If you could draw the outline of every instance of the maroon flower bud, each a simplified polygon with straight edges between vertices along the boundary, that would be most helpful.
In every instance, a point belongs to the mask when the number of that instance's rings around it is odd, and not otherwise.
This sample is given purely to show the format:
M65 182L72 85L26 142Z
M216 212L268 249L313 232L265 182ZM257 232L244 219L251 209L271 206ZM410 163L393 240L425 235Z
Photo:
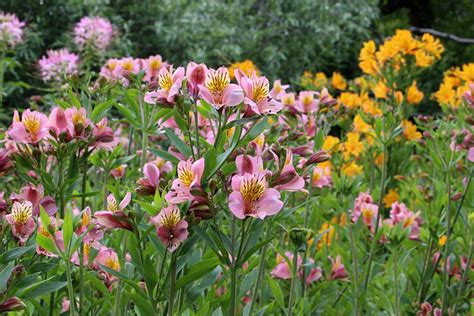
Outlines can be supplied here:
M210 209L209 202L206 197L202 197L198 196L200 197L194 197L188 210L188 214L193 214L195 218L199 219L200 220L206 220L210 219L214 216L214 212Z
M451 196L451 200L454 201L456 201L462 198L462 193L460 192L456 192L455 194Z
M26 308L26 304L21 300L17 297L10 297L0 304L0 313L2 313L12 311L17 311L22 310Z
M331 159L331 155L329 155L326 151L322 150L312 155L305 164L307 166L314 164L321 163L327 161Z
M297 171L286 171L288 172L281 173L272 183L272 187L279 185L283 185L288 183L292 181L294 178L298 176L299 175L295 172Z
M30 99L32 102L39 103L42 101L42 96L38 95L34 95L30 97Z
M10 169L13 165L9 157L9 152L7 149L3 148L1 148L0 151L0 175L4 174L4 173Z
M149 195L155 195L156 189L155 185L147 178L141 178L136 182L138 186L135 190L135 191L137 194L146 196Z
M302 145L304 146L295 147L297 148L292 148L292 152L297 155L304 157L306 157L312 154L312 152L307 145Z
M428 139L432 139L431 133L428 131L424 131L423 133L423 137L427 138Z

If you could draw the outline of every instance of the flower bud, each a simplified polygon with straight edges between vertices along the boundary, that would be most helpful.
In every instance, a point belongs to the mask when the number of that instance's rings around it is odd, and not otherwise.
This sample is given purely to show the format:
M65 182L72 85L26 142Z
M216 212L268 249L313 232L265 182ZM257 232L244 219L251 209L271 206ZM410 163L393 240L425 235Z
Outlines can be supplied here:
M303 145L292 149L292 152L297 155L304 157L306 157L312 154L312 152L307 145Z
M12 311L17 311L22 310L26 308L26 304L21 300L17 297L10 297L0 304L0 313L2 313Z
M456 192L455 194L451 196L451 200L454 201L456 201L462 198L462 193L460 192Z
M327 161L331 159L331 155L329 155L326 151L322 150L318 152L310 156L310 157L306 163L304 164L307 166L314 164L321 163Z

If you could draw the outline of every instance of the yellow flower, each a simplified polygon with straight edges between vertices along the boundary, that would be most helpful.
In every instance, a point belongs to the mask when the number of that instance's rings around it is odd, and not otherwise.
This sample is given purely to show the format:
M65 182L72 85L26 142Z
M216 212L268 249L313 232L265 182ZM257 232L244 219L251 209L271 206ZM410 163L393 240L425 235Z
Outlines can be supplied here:
M340 142L340 139L337 137L333 137L335 136L328 135L324 141L323 146L322 144L322 149L328 152L330 152L334 150L337 150L337 146Z
M417 127L414 124L407 120L403 120L402 123L403 130L403 134L407 140L411 141L421 139L422 135L421 133L417 131Z
M474 63L469 63L471 64L466 64L462 66L462 70L459 74L459 78L466 82L474 82Z
M376 47L375 42L372 40L369 41L364 43L359 55L359 60L363 60L372 59L375 57Z
M318 251L322 248L323 244L323 243L327 245L325 246L330 246L332 240L334 236L335 230L334 226L327 222L322 224L320 231L319 229L319 234L322 234L320 239L319 240L317 246Z
M358 158L363 151L364 149L362 142L360 140L360 136L358 133L354 132L351 132L347 133L347 139L345 143L344 144L344 150L343 155L345 160L349 160L349 159L351 155L357 158Z
M372 129L371 125L367 124L358 113L354 118L353 124L354 126L354 131L358 133L367 133L371 131Z
M375 42L371 40L369 41L364 43L359 55L359 66L364 73L371 75L376 75L379 69L379 67L375 58L376 48Z
M375 116L379 116L382 115L382 111L372 99L368 98L364 100L363 96L362 99L363 99L362 110L365 112L363 113L369 114L375 117Z
M363 169L362 166L357 165L354 161L344 165L342 169L342 173L350 177L353 177L358 175L362 173Z
M427 54L423 51L422 50L418 50L415 54L415 64L419 67L428 67L432 65L434 63L435 59L433 56Z
M422 91L418 90L416 83L416 81L413 81L413 82L409 88L408 87L407 96L407 101L409 104L413 104L415 105L420 103L423 99L424 95Z
M390 39L391 40L386 40L381 46L380 44L379 50L376 54L376 58L379 63L383 65L384 64L388 61L394 58L400 52L400 48L394 40Z
M434 38L431 34L425 33L422 37L422 41L420 45L422 49L429 53L438 59L441 57L441 53L445 50L444 49L443 45L439 42L439 40Z
M341 90L345 90L347 87L347 83L343 76L339 73L338 72L334 72L332 76L332 86L336 89Z
M445 245L447 241L447 237L446 235L442 235L439 239L439 245L440 247L444 247L444 245Z
M439 104L447 104L452 106L456 106L456 91L454 90L452 85L444 83L442 83L439 89L434 95L435 98Z
M390 189L386 195L384 196L383 201L385 205L385 207L390 208L393 203L398 201L399 200L399 196L396 190L394 189Z
M377 166L381 166L383 162L384 156L382 152L381 155L380 153L377 157L376 156L374 161ZM372 139L372 143L373 142L373 138L369 138Z
M402 53L407 54L411 54L417 49L418 43L412 36L411 32L408 30L397 30L395 36L393 36L392 41L398 46Z
M309 86L313 84L313 74L309 71L304 71L304 72L300 79L300 84L303 86Z
M403 93L400 91L396 91L395 94L395 99L398 105L400 105L403 101Z
M237 68L238 69L242 70L245 74L249 76L254 72L258 76L260 73L259 69L256 66L252 61L247 59L241 62L237 62L232 64L228 69L230 78L235 80L235 76L234 72Z
M382 99L386 99L387 97L388 88L387 87L382 81L379 81L372 89L372 91L374 94L376 98Z
M361 105L361 101L359 96L357 94L350 92L343 92L339 97L339 103L341 103L346 107L350 109L354 109L360 106Z
M328 81L326 75L322 72L318 72L317 74L316 72L313 83L316 88L318 88L318 89L323 87L326 86Z
M329 176L331 175L331 171L333 167L331 161L327 160L329 161L323 162L318 164L318 168L322 168L324 171L324 175Z

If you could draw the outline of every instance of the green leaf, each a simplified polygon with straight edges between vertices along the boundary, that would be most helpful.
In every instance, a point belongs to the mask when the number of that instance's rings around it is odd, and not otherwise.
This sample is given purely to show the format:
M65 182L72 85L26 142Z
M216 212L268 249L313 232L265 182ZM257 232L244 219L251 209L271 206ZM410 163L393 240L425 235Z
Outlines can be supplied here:
M57 254L56 249L56 247L52 239L42 234L37 234L36 237L36 241L38 245L42 248L54 254Z
M68 96L70 101L72 105L78 108L81 108L81 103L78 98L74 95L72 91L71 90L68 92Z
M197 280L203 277L212 271L217 266L219 261L217 257L215 257L210 259L206 259L201 261L187 269L186 274L182 277L176 281L176 289L180 289L180 288Z
M35 249L35 245L31 245L33 246L23 247L19 247L11 249L3 253L0 257L0 262L2 263L6 263L10 261L14 260L20 257L26 253L34 250Z
M91 120L94 122L95 122L99 121L112 106L116 100L110 99L95 106L92 112L91 116Z
M132 112L123 105L118 103L114 105L120 113L125 117L130 124L137 128L140 128L140 124L136 118L133 112Z
M180 161L177 157L170 153L165 151L154 148L149 148L148 150L155 155L166 160L176 164Z
M19 295L19 297L27 299L33 298L38 296L42 296L49 293L58 291L60 289L66 286L68 282L58 282L45 280L35 284L29 287L22 291Z
M149 299L143 297L143 296L136 294L138 293L130 292L132 293L127 293L131 299L135 304L142 314L143 315L156 315L156 312L153 307L149 301Z
M10 262L0 273L0 292L4 292L6 290L8 281L10 277L14 267L14 262Z
M266 117L261 121L252 126L244 137L244 141L243 139L244 144L253 140L258 136L263 133L263 132L267 126L268 122L268 118Z
M270 289L275 299L282 309L285 309L285 306L283 293L278 283L269 276L267 277L267 281L270 287Z
M216 157L216 150L213 148L212 148L204 155L205 165L204 171L202 176L205 180L210 173L216 166L217 162Z
M63 232L63 234L64 246L67 252L70 250L70 245L73 233L73 228L72 213L70 208L66 208L65 215L62 228Z
M179 138L172 129L168 128L165 128L165 132L169 139L170 143L176 147L186 158L191 156L192 154L191 150L188 145Z

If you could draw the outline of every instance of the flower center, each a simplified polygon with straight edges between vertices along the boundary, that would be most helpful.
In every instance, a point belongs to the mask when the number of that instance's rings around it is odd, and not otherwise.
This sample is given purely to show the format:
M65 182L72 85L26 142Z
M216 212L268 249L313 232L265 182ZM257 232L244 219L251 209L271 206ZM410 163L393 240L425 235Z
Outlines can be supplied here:
M152 61L151 59L150 65L150 69L153 71L160 69L161 65L161 61L157 59L153 59Z
M114 71L117 65L117 62L115 61L110 61L107 63L107 67L110 71Z
M116 212L119 211L119 206L118 208L117 202L115 198L116 197L110 196L107 199L107 210L112 212Z
M362 209L362 216L368 221L372 221L372 219L373 215L374 215L372 210L369 208L366 208Z
M118 260L117 261L114 257L110 256L105 260L105 264L104 265L109 268L115 270L119 270L120 266Z
M182 184L188 187L190 186L194 179L194 175L190 168L180 167L178 167L178 177Z
M16 224L26 224L27 220L32 217L32 204L30 201L26 201L22 203L15 202L12 208L12 216Z
M74 112L72 116L72 119L74 126L83 125L84 127L86 120L85 115L80 111L78 110Z
M230 78L227 72L223 71L218 71L216 72L208 75L206 79L205 84L211 94L215 96L217 95L221 95L225 89L230 83Z
M28 116L24 118L23 123L24 125L26 130L31 134L36 134L39 132L40 128L40 121L38 117L34 115L28 115Z
M158 79L158 83L161 88L162 89L168 91L170 90L173 84L172 78L170 73L168 72L163 72L165 73L159 74Z
M292 94L289 94L285 95L282 99L282 101L283 105L289 106L287 105L293 105L295 102L295 96Z
M268 96L269 92L269 84L266 80L260 79L256 79L253 83L252 93L254 101L258 102L262 100Z
M91 218L89 214L84 212L82 218L81 224L83 227L87 227L88 226L90 222L90 218Z
M306 106L308 106L313 102L314 98L312 95L309 94L302 97L302 103Z
M262 196L265 190L265 181L263 175L254 175L250 178L243 179L241 184L240 191L242 195L245 202L255 202L259 200Z
M169 213L167 212L162 215L161 220L161 225L165 226L166 228L171 229L175 227L181 219L180 216L179 210L176 208L175 208Z
M130 72L133 70L133 62L131 61L124 61L121 66L123 70Z

